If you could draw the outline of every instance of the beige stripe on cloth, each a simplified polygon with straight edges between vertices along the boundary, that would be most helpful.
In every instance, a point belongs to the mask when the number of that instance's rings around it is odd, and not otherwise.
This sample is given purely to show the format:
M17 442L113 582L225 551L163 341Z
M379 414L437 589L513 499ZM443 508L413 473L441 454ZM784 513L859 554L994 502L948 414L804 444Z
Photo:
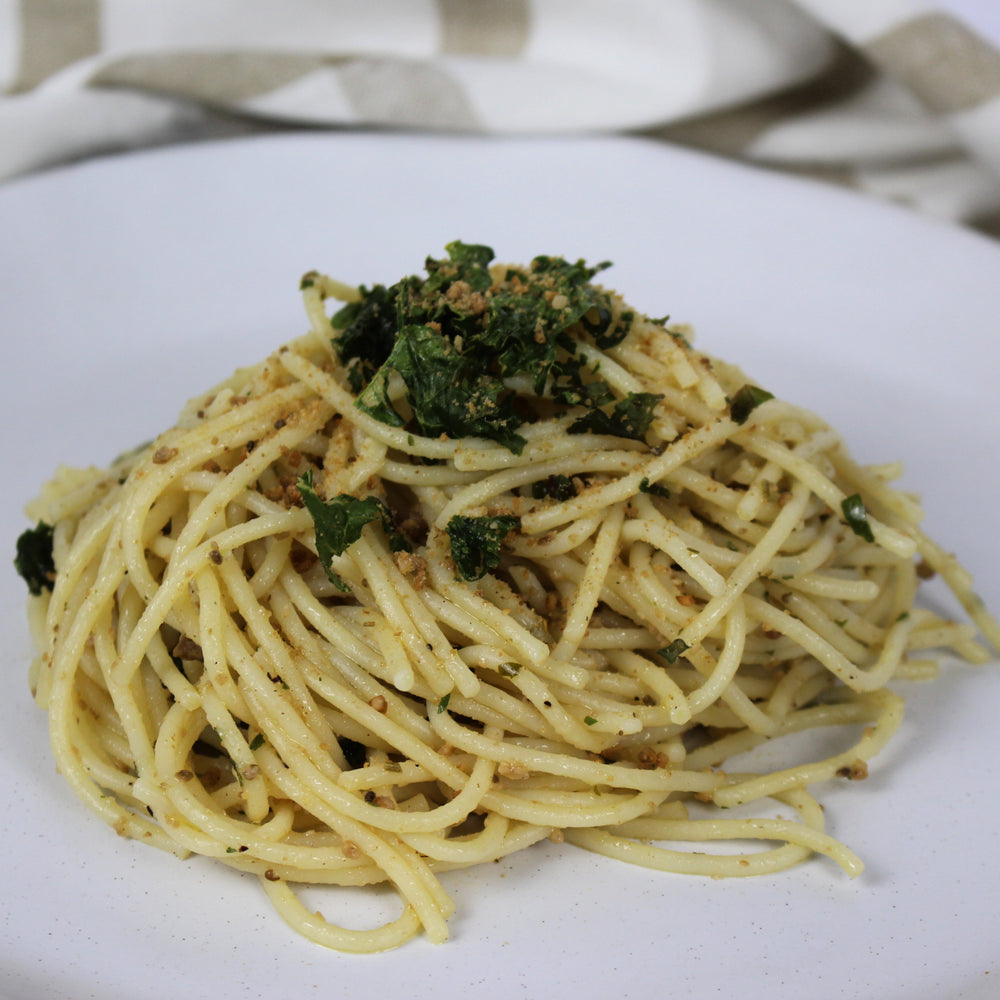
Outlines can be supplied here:
M331 74L357 121L375 121L390 125L411 126L416 123L432 128L475 130L482 126L461 88L442 67L421 60L368 57L325 57L316 55L273 53L178 52L149 54L118 59L97 71L91 78L91 86L119 87L189 99L227 109L245 104L315 75Z
M158 52L116 59L93 74L90 85L122 87L221 105L237 104L275 90L322 68L328 61L321 56L292 53L240 52Z
M530 36L530 16L528 0L481 0L472 6L465 0L438 0L442 34L441 51L448 54L515 58L522 55Z
M889 74L907 86L929 110L941 114L952 114L968 110L1000 95L1000 53L965 25L944 13L928 13L896 25L864 46L871 59Z
M90 79L91 86L120 87L208 103L223 108L244 105L316 74L331 74L357 121L376 121L382 124L477 131L484 127L462 88L440 62L396 56L391 58L363 54L336 56L281 52L168 51L118 58L97 70ZM444 55L515 59L522 55L530 38L529 0L481 0L473 6L463 0L437 0L440 32L439 50Z
M484 127L464 89L441 65L428 61L382 60L356 60L344 66L339 75L341 86L359 118L407 126L416 122L441 129L479 131ZM530 36L530 14L528 0L482 0L472 5L465 0L437 0L440 34L439 50L443 56L453 55L516 59L523 55Z
M97 53L100 48L100 0L20 0L20 22L21 36L19 64L12 92L21 92L29 90L62 69Z
M877 78L877 72L866 58L845 44L839 44L825 71L796 86L742 105L642 130L640 134L736 158L744 156L755 141L778 125L799 116L808 116L839 105L867 90ZM851 175L844 163L837 161L820 165L810 164L810 170L827 178L849 183Z
M347 60L338 73L340 86L360 120L370 120L393 125L411 126L415 123L435 128L462 130L478 130L481 124L463 89L441 66L422 61L394 59Z

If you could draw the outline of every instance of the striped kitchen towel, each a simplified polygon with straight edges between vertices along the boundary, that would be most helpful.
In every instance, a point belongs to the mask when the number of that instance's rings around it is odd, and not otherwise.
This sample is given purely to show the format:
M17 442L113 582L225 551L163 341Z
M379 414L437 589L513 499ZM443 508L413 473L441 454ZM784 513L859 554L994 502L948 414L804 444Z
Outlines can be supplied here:
M382 127L490 134L632 133L846 184L1000 236L1000 52L953 16L912 0L345 0L0 0L0 180L113 150L293 127Z

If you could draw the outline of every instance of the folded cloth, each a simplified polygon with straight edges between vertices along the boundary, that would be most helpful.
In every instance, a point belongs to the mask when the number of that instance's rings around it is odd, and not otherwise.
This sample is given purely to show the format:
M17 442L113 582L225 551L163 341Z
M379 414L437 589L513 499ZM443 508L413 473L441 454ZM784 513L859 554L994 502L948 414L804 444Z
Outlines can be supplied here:
M382 127L490 134L635 133L846 184L1000 235L1000 52L955 17L913 0L363 0L144 0L0 0L0 180L111 150L293 127Z

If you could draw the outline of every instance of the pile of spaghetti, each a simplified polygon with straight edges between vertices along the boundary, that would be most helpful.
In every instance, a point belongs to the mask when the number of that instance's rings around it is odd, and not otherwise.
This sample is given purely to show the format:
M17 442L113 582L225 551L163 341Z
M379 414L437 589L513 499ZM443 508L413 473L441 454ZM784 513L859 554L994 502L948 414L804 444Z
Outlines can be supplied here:
M997 646L1000 635L958 564L920 532L918 502L889 486L895 467L859 468L831 427L692 347L688 331L638 314L593 280L602 267L541 256L525 267L497 265L489 248L456 243L422 275L358 290L313 272L301 280L310 332L188 405L174 428L104 470L62 470L28 511L39 524L20 539L17 564L32 588L32 623L41 652L30 677L38 703L48 711L57 766L76 794L119 833L183 855L193 852L256 875L278 912L303 935L336 949L371 952L399 945L419 932L442 942L452 905L439 874L497 859L547 838L664 871L721 876L774 872L821 853L855 875L861 862L823 830L823 814L809 787L831 779L860 777L900 723L903 701L886 686L892 679L932 677L937 661L919 651L947 648L973 662L989 658L975 627ZM334 926L303 904L301 885L352 886L388 882L401 897L401 915L374 930ZM837 755L762 774L725 769L725 762L779 736L837 725L846 745ZM943 576L976 624L950 623L913 603L926 569ZM745 819L722 810L750 802L760 807Z

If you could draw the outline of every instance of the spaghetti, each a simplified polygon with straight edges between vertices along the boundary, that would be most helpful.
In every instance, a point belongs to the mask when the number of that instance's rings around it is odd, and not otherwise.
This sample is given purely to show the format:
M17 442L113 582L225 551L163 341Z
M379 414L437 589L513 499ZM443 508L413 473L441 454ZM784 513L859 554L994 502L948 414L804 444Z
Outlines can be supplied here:
M924 651L946 648L975 663L989 659L976 630L1000 648L1000 634L959 565L920 531L918 502L889 486L895 468L860 468L821 419L750 384L739 371L694 349L688 331L639 315L592 280L600 269L540 256L528 267L496 266L488 248L456 244L420 278L355 290L316 273L301 282L310 331L187 406L174 428L103 470L61 470L28 511L41 525L24 536L18 563L33 589L31 621L41 651L30 676L37 702L48 711L54 757L74 792L119 833L179 854L199 853L256 876L280 915L304 936L340 951L391 949L420 933L443 942L452 905L440 882L441 872L494 860L549 838L654 869L714 876L772 873L820 853L856 875L862 862L828 834L810 787L837 777L860 778L899 725L904 707L890 680L934 676L938 661ZM376 929L339 928L306 908L299 886L390 884L401 899L401 916ZM828 726L846 727L843 751L765 774L722 769L728 760L780 736ZM951 623L913 604L925 568L942 575L975 624ZM760 804L753 818L724 818L715 807ZM773 818L764 799L791 806L798 819ZM326 300L346 303L331 318Z

